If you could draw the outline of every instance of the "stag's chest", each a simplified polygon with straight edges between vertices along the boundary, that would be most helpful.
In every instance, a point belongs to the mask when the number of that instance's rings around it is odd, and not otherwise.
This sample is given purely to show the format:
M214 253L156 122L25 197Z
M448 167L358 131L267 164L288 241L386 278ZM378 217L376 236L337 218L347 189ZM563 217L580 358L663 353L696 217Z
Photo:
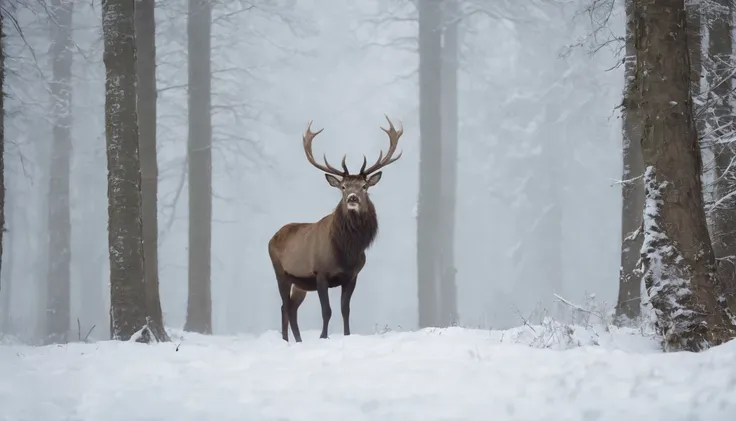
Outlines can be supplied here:
M336 270L336 274L345 274L348 276L353 276L362 270L366 261L366 257L364 251L359 251L334 253L334 261Z

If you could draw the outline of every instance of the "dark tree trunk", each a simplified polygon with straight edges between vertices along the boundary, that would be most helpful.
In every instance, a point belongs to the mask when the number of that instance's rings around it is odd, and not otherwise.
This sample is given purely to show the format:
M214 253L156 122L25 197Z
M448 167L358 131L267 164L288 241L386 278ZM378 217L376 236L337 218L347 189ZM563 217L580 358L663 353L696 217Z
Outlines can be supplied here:
M716 175L715 203L712 210L713 232L712 236L715 254L718 261L718 275L731 302L732 311L736 313L736 248L736 200L731 197L736 191L736 169L733 164L736 160L733 142L725 143L716 142L713 147ZM708 84L710 88L708 102L713 112L709 126L715 129L712 135L713 140L726 140L734 131L733 111L730 102L732 86L732 51L733 47L732 34L733 27L732 0L713 0L720 8L714 8L712 19L710 20L709 49L710 63L712 67L708 73Z
M721 300L722 288L715 271L715 261L708 233L703 205L701 177L702 165L697 133L694 121L691 94L691 76L685 7L683 0L637 0L635 41L637 50L636 82L641 96L642 126L642 151L645 170L645 196L643 266L645 283L657 316L657 328L663 339L663 348L667 351L687 350L698 351L725 342L736 335L736 331Z
M634 0L626 0L626 16L627 20L625 52L626 52L624 74L625 82L622 117L623 133L622 218L622 244L618 299L615 313L620 323L625 318L631 320L638 318L641 312L641 274L639 262L643 236L641 232L642 216L644 205L643 164L641 152L641 119L639 107L640 101L634 79L636 70L636 50L634 42Z
M137 89L137 108L140 150L142 213L143 223L143 241L146 294L146 310L148 326L157 341L170 341L164 327L159 289L157 247L158 246L157 196L158 178L156 124L157 117L155 23L155 0L138 0L135 13L138 82Z
M147 341L151 338L146 327L146 298L145 293L141 191L138 128L136 105L136 53L134 0L102 0L103 13L104 59L106 70L106 102L105 106L108 171L108 208L109 220L108 231L110 262L111 310L111 338L118 340L128 340L136 336L136 340Z
M702 21L702 5L701 0L688 0L686 2L688 49L690 57L691 73L691 93L693 97L698 97L701 93L702 61L702 33L701 29ZM696 125L699 130L702 128L702 118L697 118L700 107L694 104L694 111L696 114ZM703 133L699 131L699 136Z
M70 187L71 137L72 115L71 105L72 97L71 75L73 55L72 26L73 0L51 0L50 11L52 16L50 53L52 58L52 80L50 84L52 106L53 132L49 178L49 188L48 227L49 231L48 250L49 261L46 282L47 289L46 300L46 343L67 343L70 327L70 274L71 252Z
M5 223L5 198L4 155L4 97L5 77L4 66L5 62L4 49L4 20L1 12L0 14L0 274L2 267L3 245L4 232L6 228ZM2 279L0 279L0 290L2 287Z
M459 27L458 6L456 0L445 2L444 13L444 19L446 23L444 29L442 51L442 66L441 70L442 82L441 98L442 102L442 165L441 220L440 227L442 231L440 236L441 260L439 296L439 322L441 326L450 326L458 323L456 273L454 251L457 168L458 126L458 103L457 80L459 37Z
M189 125L188 148L189 180L189 247L188 300L185 330L207 334L212 334L211 273L211 222L212 212L211 159L212 137L211 110L211 5L209 0L189 0L188 30L189 102Z
M425 0L418 2L419 26L419 61L420 127L421 148L420 155L420 175L417 223L418 322L420 328L439 325L438 310L438 289L441 276L440 250L439 237L442 177L441 172L442 165L441 96L441 8L441 0Z

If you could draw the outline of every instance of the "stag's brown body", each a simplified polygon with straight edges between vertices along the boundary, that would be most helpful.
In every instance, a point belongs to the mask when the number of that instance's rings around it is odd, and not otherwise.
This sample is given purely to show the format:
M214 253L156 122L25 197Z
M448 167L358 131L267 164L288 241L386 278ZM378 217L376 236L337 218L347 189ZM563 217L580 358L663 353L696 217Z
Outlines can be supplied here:
M313 133L308 128L303 138L305 152L310 163L323 171L330 185L342 189L342 199L333 212L315 223L290 223L279 229L269 242L269 255L273 265L282 301L282 338L288 342L288 327L290 323L296 342L302 342L297 321L297 311L309 291L318 291L324 324L320 338L326 338L331 312L327 290L338 286L342 288L341 307L345 336L350 334L349 320L350 302L359 274L366 262L365 250L371 245L376 236L378 229L376 210L367 193L368 188L376 184L381 179L381 173L376 171L401 157L391 159L403 130L396 131L389 120L390 129L383 129L389 136L391 143L389 151L384 158L383 152L376 163L366 170L365 158L360 174L350 175L346 167L344 157L342 162L343 172L331 167L326 160L324 166L314 160L311 150L311 142L320 131Z
M350 215L338 206L333 213L314 223L294 223L284 226L274 235L269 244L269 251L273 262L278 262L280 272L293 278L295 287L304 291L316 291L316 273L326 273L330 287L340 286L345 278L351 278L361 270L365 262L365 251L371 244L377 233L378 225L375 210L359 215Z

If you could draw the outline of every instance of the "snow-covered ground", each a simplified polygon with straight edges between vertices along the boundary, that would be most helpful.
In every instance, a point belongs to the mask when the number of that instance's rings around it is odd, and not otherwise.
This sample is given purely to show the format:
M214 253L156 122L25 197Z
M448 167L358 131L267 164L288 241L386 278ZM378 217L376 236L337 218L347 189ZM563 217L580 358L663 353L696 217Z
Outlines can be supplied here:
M698 354L661 354L655 341L630 330L602 331L548 325L518 328L504 332L456 328L345 337L335 334L328 340L318 340L318 331L303 332L304 344L284 343L273 330L258 337L204 336L174 332L174 343L150 345L109 342L38 347L0 345L0 420L40 421L229 420L245 421L288 420L384 421L437 420L605 420L618 421L733 420L736 413L736 342Z

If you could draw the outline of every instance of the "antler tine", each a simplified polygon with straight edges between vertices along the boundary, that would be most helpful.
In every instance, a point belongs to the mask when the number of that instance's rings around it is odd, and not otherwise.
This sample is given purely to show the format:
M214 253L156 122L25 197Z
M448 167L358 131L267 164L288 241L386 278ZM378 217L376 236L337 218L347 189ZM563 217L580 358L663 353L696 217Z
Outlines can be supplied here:
M366 175L370 174L398 160L402 156L403 151L399 153L396 157L392 157L398 145L399 138L403 135L403 126L397 131L388 116L384 115L389 124L389 128L387 129L380 127L389 137L390 144L389 149L385 156L383 154L382 149L377 160L370 168L365 169L365 157L363 166L361 169L361 174Z
M326 155L324 159L326 165L319 164L314 158L312 148L312 140L325 129L321 129L316 132L311 132L311 127L312 121L309 121L305 132L303 135L303 145L305 153L309 163L320 170L334 175L343 176L347 174L347 172L343 172L333 167L326 161Z
M341 164L343 170L346 175L347 173L348 175L349 171L346 165L346 154L344 154Z
M349 171L346 165L346 154L345 154L342 159L341 164L343 171L340 175L344 176L345 175L349 174ZM323 154L323 159L327 167L335 169L328 162L326 156L326 154ZM338 171L340 170L335 170Z

